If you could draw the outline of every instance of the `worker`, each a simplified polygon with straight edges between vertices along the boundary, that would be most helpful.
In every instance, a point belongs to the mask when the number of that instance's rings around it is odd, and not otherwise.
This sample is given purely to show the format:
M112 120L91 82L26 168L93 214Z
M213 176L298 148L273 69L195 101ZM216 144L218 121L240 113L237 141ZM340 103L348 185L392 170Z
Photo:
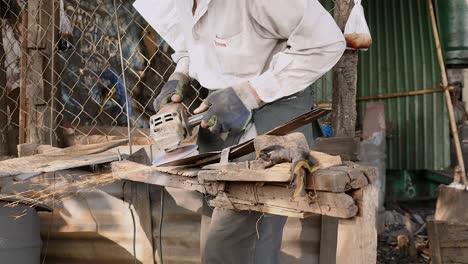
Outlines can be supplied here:
M181 102L188 91L191 79L195 79L211 93L193 113L204 113L198 137L199 152L220 150L261 134L307 111L312 107L312 94L308 87L333 67L343 54L346 44L342 33L330 14L321 5L318 0L175 0L179 19L179 26L184 39L185 48L177 51L171 56L178 65L154 102L155 109L169 102ZM202 263L279 263L283 228L287 219L281 216L216 208L213 212L202 258ZM312 138L312 128L308 126L301 130L308 138Z

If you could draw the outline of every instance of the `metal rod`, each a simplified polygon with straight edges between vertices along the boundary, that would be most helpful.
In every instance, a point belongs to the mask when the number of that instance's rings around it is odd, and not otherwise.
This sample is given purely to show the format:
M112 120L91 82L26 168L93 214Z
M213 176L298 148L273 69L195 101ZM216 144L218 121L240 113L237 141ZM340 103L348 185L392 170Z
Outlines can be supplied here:
M443 92L446 90L443 88L436 88L432 89L428 89L412 91L407 92L393 93L383 94L368 96L359 97L355 100L359 101L376 100L382 99L386 99L402 97L412 96L428 94L435 93ZM448 87L448 90L451 91L455 89L454 87Z
M131 127L129 111L129 104L127 87L126 83L125 72L123 55L122 51L121 38L119 25L118 20L117 9L115 0L113 0L114 7L115 13L115 24L116 22L118 40L120 57L121 65L122 76L124 88L125 100L126 109L127 123L128 132L129 148L129 152L131 156L133 153L132 148L131 131Z
M436 21L433 4L433 0L428 0L429 10L430 15L431 19L432 28L437 55L438 60L441 74L442 78L442 87L444 88L444 92L448 111L449 115L449 119L451 131L453 137L456 153L458 164L461 170L461 175L462 175L460 180L462 184L466 184L466 175L465 168L461 146L459 138L458 130L456 124L454 112L450 94L448 88L448 81L441 47L440 42Z
M203 118L203 114L197 114L199 115L194 115L188 118L188 125L191 127L195 126L200 124Z

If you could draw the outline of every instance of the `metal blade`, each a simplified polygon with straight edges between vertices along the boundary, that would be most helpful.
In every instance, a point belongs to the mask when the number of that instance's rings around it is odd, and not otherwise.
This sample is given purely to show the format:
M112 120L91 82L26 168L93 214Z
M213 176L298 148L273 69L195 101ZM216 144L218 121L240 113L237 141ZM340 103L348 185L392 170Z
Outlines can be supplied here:
M172 162L180 159L188 157L193 154L196 154L198 147L197 145L185 145L187 146L182 146L172 151L168 152L163 152L159 155L157 155L153 161L153 165L159 165Z
M267 135L275 135L282 136L287 134L301 127L306 124L308 124L317 119L326 115L331 112L331 108L316 108L299 116L286 123L279 126L265 133ZM220 151L214 151L212 152L204 153L197 155L168 162L160 164L158 165L171 166L196 165L201 166L205 165L219 162L220 158ZM231 147L231 151L229 157L233 159L241 157L254 151L253 139L237 145Z

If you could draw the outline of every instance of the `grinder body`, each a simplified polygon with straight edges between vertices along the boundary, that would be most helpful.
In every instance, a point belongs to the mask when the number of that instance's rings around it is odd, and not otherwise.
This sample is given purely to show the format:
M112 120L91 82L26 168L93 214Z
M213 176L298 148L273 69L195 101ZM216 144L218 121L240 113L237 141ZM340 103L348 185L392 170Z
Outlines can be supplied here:
M184 106L179 103L170 103L172 104L165 105L157 114L150 117L150 134L157 148L166 152L172 151L178 148L180 144L186 137L191 135L191 130L193 126L200 124L202 115L196 115L189 118L188 113Z

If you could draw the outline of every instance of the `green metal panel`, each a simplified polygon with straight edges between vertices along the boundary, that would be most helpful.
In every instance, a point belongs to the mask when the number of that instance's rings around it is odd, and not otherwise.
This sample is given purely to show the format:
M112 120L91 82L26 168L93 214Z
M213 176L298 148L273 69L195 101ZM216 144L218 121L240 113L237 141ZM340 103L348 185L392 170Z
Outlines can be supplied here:
M323 103L331 103L332 99L333 76L333 72L331 71L330 71L312 85L314 94L314 103L318 104ZM324 8L330 12L333 15L334 4L335 6L334 0L320 0L320 1Z
M428 12L427 1L413 0L368 0L363 3L373 39L373 46L366 52L360 52L360 57L358 83L358 96L365 96L430 89L439 87L440 77ZM450 162L449 145L449 126L443 92L423 95L402 97L384 100L387 120L389 125L388 150L388 160L387 165L389 169L440 169L448 167ZM367 102L360 102L358 108L359 117L362 118Z
M436 0L435 2L442 46L444 51L444 57L446 64L468 65L468 1L464 0Z
M315 104L326 103L331 103L332 101L332 97L333 77L333 73L334 72L330 71L312 85L313 89L314 97L314 102Z
M358 90L358 97L365 96L430 89L439 87L440 76L428 12L427 1L415 0L368 0L363 2L367 19L373 39L373 45L368 51L360 52L359 63ZM438 170L448 167L450 163L449 145L450 141L448 119L444 97L442 93L403 97L384 100L386 107L386 117L389 125L387 142L388 146L388 160L387 165L389 169L407 169L411 170L424 169ZM331 71L314 84L314 103L330 103L332 98L333 75ZM365 109L366 102L359 102L358 107L359 118L362 120ZM327 10L331 10L333 6L331 0L321 1Z

